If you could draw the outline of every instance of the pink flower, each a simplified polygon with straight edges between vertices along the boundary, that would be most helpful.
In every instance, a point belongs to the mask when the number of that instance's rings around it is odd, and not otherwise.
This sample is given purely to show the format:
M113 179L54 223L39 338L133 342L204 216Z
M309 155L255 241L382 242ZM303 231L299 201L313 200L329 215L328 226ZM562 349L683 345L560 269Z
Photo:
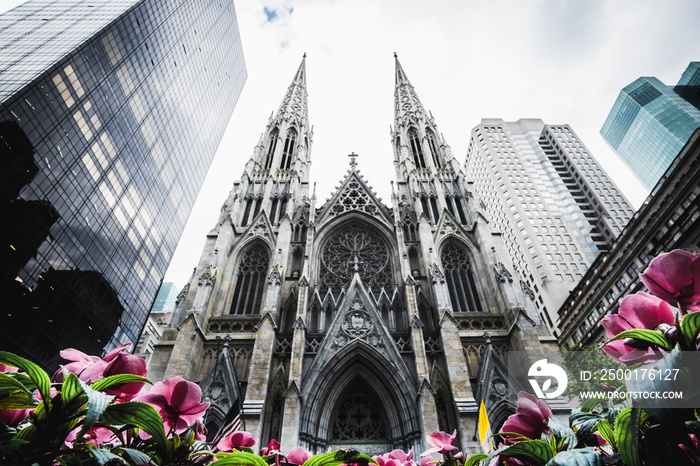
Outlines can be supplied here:
M247 432L243 431L237 431L232 434L220 440L217 445L217 449L222 452L232 452L234 449L239 450L244 447L248 447L249 448L253 446L257 443L258 439Z
M397 449L383 455L373 457L377 462L379 466L417 466L413 460L413 452L412 448L407 454L402 450Z
M533 395L521 391L518 395L516 414L512 415L506 420L501 429L501 432L509 432L521 434L531 439L539 439L542 433L548 431L548 426L549 418L553 415L547 404L543 401L538 399Z
M294 447L288 452L287 459L289 463L295 464L300 466L303 465L306 460L312 456L311 452L307 451L300 447Z
M62 358L72 362L63 366L67 371L75 373L80 379L88 383L92 383L102 378L105 370L111 361L120 353L131 345L131 343L127 343L116 348L106 354L104 358L88 355L78 350L71 348L65 349L59 352ZM60 382L64 379L60 368L53 376L54 380Z
M121 443L120 439L109 429L105 427L94 427L86 432L82 438L92 445L117 445ZM72 449L72 445L75 440L81 428L79 427L69 432L69 433L64 441L64 445L61 446L61 450L68 450Z
M275 439L271 440L267 447L261 448L259 452L260 456L273 455L280 454L279 453L280 444Z
M645 271L640 275L640 279L653 295L675 306L679 306L682 311L689 310L700 310L700 255L677 249L668 253L662 254L653 259Z
M31 409L0 409L0 422L8 426L12 427L16 427L20 423L25 420L31 411L34 411ZM18 368L13 367L0 364L0 372L18 372Z
M144 359L122 351L115 355L105 368L103 373L103 377L121 374L132 374L142 376L147 375L146 364ZM134 398L143 388L145 382L132 382L113 386L106 390L105 393L116 396L119 401L128 401Z
M172 431L176 434L182 433L200 417L209 408L209 403L201 403L201 390L199 386L180 377L176 376L154 385L150 393L137 396L134 401L145 402L155 407L163 419L166 432Z
M427 441L434 447L423 452L420 456L426 456L433 453L440 453L444 455L450 452L458 450L458 448L452 445L456 437L457 431L456 428L452 435L448 435L447 433L440 431L435 431L426 437Z
M198 418L195 423L195 440L204 442L206 441L206 437L208 432L206 427L203 423L201 418Z
M605 328L608 338L614 337L626 330L637 329L645 329L652 330L663 324L673 325L675 321L675 316L670 304L656 297L643 292L639 292L635 294L626 296L621 300L618 314L607 315L601 320L601 324ZM630 341L617 340L603 345L602 349L612 358L626 364L633 364L653 359L659 359L660 353L654 352L658 348L647 345L642 348ZM644 342L639 342L644 346Z

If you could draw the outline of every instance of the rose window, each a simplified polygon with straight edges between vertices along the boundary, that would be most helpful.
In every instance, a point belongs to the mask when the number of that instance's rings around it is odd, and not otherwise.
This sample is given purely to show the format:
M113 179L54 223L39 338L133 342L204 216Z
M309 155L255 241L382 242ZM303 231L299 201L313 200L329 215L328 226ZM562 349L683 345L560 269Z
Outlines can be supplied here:
M321 294L325 295L329 289L336 298L340 293L342 288L349 284L355 272L359 274L363 282L370 287L373 293L378 294L383 289L390 291L392 284L392 270L389 250L386 244L381 239L371 232L357 227L339 230L325 244L321 257L321 267L320 280Z

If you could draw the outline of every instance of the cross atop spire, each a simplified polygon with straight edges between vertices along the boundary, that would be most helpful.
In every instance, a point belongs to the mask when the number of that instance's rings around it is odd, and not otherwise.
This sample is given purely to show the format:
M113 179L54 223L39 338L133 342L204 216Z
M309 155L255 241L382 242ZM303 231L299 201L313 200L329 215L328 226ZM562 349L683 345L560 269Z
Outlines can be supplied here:
M354 151L350 154L348 154L348 157L350 157L350 163L349 163L352 170L355 170L358 164L356 160L356 159L358 156L358 154L355 154Z

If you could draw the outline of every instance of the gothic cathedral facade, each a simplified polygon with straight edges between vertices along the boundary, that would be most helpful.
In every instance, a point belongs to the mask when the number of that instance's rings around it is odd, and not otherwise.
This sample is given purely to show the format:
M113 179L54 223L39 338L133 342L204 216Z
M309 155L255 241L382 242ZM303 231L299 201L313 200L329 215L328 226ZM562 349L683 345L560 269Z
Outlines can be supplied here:
M382 203L358 169L354 156L344 180L326 203L320 206L310 185L310 162L313 135L307 116L306 66L304 57L278 111L269 120L262 137L223 206L217 225L210 232L199 263L179 297L177 308L152 357L148 373L155 381L178 375L199 382L212 405L205 421L210 432L215 431L233 403L240 399L245 430L260 438L260 446L275 438L286 452L297 444L313 452L352 447L373 455L397 449L424 451L426 433L457 430L461 448L470 453L480 448L475 436L479 398L484 398L501 422L514 406L503 391L506 376L502 364L485 366L485 361L503 360L511 349L540 354L552 341L539 321L528 292L511 274L512 266L500 233L494 229L471 192L465 173L445 142L432 116L425 111L397 58L395 62L395 120L391 135L396 176L390 206Z

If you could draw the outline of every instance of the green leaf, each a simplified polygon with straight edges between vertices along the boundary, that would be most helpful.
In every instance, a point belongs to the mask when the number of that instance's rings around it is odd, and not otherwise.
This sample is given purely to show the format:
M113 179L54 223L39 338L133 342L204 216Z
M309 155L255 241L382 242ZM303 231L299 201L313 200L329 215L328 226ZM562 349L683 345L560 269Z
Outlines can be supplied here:
M84 393L79 381L78 377L73 372L69 372L64 376L64 380L61 389L61 393L62 399L64 406L68 404L73 400L74 400Z
M0 400L0 409L18 410L25 409L30 409L35 408L38 404L38 400L34 399L33 396L29 395L24 392L16 392L7 396L6 396Z
M372 458L355 450L349 449L344 449L333 452L311 456L302 466L338 466L345 463L366 464L377 464L377 462Z
M480 462L488 457L488 455L484 454L477 454L468 458L468 459L465 464L465 466L477 466Z
M695 340L700 332L700 312L690 312L683 317L680 324L680 328L687 347L691 348Z
M216 457L220 458L209 465L211 466L268 466L268 464L260 457L254 454L243 452L231 452L233 453L217 454Z
M557 439L553 446L556 452L564 450L569 450L575 447L576 443L576 435L573 429L569 425L554 418L550 417L548 421L548 426L553 435Z
M123 451L129 458L131 462L139 465L150 464L154 464L150 457L146 454L138 450L129 448L120 448L119 451Z
M84 382L78 379L81 388L87 397L87 410L81 430L76 438L82 437L88 430L92 428L114 398L101 392L94 390Z
M17 433L16 439L25 440L31 442L35 438L37 431L36 425L30 424Z
M117 385L121 385L126 383L135 382L145 382L151 384L151 383L147 378L132 374L116 374L118 375L109 376L99 380L95 382L91 385L91 388L97 391L102 391L112 386Z
M159 445L165 452L169 452L169 445L164 431L163 420L154 407L146 403L140 402L127 402L108 406L100 417L101 421L108 424L117 425L132 425L142 429L153 437Z
M69 417L75 417L83 408L88 399L77 376L74 373L68 372L64 374L64 381L61 388L61 396L63 411L63 415Z
M0 446L0 452L10 452L15 451L21 448L21 447L29 442L26 440L16 438L10 441L1 443Z
M626 338L632 338L648 342L666 350L671 350L672 346L664 336L664 335L656 331L644 329L630 329L622 332L613 338L609 340L609 342Z
M120 461L121 463L128 464L124 459L117 455L107 450L102 449L98 448L88 447L89 452L95 459L99 465L103 465L115 459Z
M42 370L39 366L21 357L9 352L0 351L0 363L14 367L26 372L32 381L36 386L43 400L47 412L50 411L51 402L50 391L50 379L46 372Z
M554 458L547 463L546 466L604 466L604 461L599 453L591 449L576 449L557 454Z
M607 420L602 420L597 424L599 435L611 445L614 450L617 450L616 442L614 437L614 433L612 428Z
M637 448L637 442L639 423L638 408L626 408L619 413L615 421L614 428L614 439L617 446L617 450L620 454L626 466L640 466ZM634 417L635 423L633 420L633 411L637 411Z
M551 445L548 443L541 440L531 440L527 441L521 441L511 446L502 452L501 456L516 458L530 464L543 466L547 463L554 457L555 453Z
M4 397L18 393L25 393L26 395L31 397L30 391L20 382L12 377L9 376L8 373L0 372L0 399L3 399Z
M582 403L581 410L584 413L588 413L595 410L599 405L607 403L608 399L606 398L589 398Z

